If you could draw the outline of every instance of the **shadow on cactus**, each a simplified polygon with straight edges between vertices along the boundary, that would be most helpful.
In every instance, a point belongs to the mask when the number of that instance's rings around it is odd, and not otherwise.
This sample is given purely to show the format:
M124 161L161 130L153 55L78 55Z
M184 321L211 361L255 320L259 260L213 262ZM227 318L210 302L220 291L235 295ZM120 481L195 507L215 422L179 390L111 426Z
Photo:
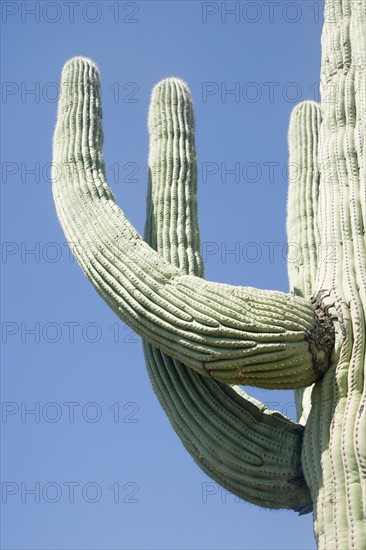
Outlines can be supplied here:
M62 90L54 139L54 166L58 167L52 185L58 217L73 250L79 264L99 294L123 321L143 337L146 363L152 386L176 433L197 464L214 480L245 500L264 507L293 509L302 514L314 510L314 530L320 549L361 549L365 543L366 473L365 430L365 304L366 300L365 185L366 70L365 3L357 0L327 1L322 41L321 92L333 88L332 101L302 103L292 112L289 131L290 173L287 228L289 242L295 242L302 255L289 265L290 294L204 281L203 277L196 199L197 179L193 110L188 85L176 78L163 79L153 90L149 115L150 152L146 226L143 240L116 204L106 181L102 152L103 136L98 69L90 59L79 57L67 61L62 74ZM243 391L238 384L273 389L296 389L299 424L277 412L271 411ZM335 261L328 263L322 253L330 243L336 251Z

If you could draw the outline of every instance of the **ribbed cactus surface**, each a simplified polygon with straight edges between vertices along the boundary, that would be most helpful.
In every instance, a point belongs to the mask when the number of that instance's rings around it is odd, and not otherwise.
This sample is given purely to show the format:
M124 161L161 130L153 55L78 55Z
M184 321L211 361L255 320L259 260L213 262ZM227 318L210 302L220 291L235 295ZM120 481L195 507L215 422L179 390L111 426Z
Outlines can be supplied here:
M194 459L206 473L235 494L253 503L272 508L292 508L304 514L312 508L309 490L303 477L301 465L301 450L303 429L279 413L270 411L240 390L200 375L145 341L144 346L147 368L155 393L181 440ZM200 254L196 193L197 183L196 156L194 142L194 114L189 91L185 83L177 79L167 79L158 84L153 91L149 116L150 145L149 166L149 179L145 239L164 258L187 273L203 277L203 265Z
M145 339L204 375L229 383L242 383L270 388L302 387L318 379L328 366L332 341L328 336L328 320L302 298L279 292L207 282L193 275L186 275L184 271L165 260L146 243L131 225L115 202L105 179L102 151L102 135L99 78L96 66L89 60L77 57L66 64L63 71L58 117L54 139L54 163L65 175L54 180L54 195L60 220L69 241L79 243L74 248L75 255L84 271L99 293L118 315ZM162 215L177 216L174 207L153 213L160 228ZM166 167L175 176L170 165ZM166 229L163 238L167 242Z
M163 80L153 90L148 122L150 138L147 214L144 239L139 235L116 204L105 178L99 75L95 64L87 58L73 58L64 66L54 145L54 161L57 171L52 186L59 219L82 270L108 305L143 338L146 363L152 386L173 427L191 456L208 475L243 499L268 508L290 508L302 513L314 510L314 530L320 549L361 549L365 547L366 478L365 343L366 261L365 224L366 195L365 152L366 114L366 3L362 0L329 0L326 4L326 15L322 41L321 106L307 100L293 110L289 131L290 169L287 231L289 243L297 248L296 260L289 262L290 294L203 281L196 197L197 181L193 107L187 85L176 77ZM276 412L270 411L233 383L266 388L295 388L300 424Z

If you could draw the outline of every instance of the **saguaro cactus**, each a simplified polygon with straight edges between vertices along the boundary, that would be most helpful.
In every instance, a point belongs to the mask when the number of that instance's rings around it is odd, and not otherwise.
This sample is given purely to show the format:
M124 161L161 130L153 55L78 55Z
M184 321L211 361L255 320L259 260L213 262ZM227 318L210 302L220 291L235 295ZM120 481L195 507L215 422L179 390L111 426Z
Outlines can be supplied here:
M290 166L287 237L298 248L297 261L289 263L290 294L203 281L196 199L197 177L193 109L187 84L173 77L160 82L153 90L149 118L150 145L147 214L144 241L124 216L106 182L102 150L101 111L98 70L91 60L80 57L71 59L63 68L61 94L54 140L54 164L53 193L60 222L83 271L109 306L143 338L146 363L154 391L186 449L205 472L225 487L246 500L270 508L288 508L303 513L313 510L315 535L320 549L362 549L366 540L366 449L365 364L366 248L365 235L366 183L365 143L366 127L366 5L364 0L328 0L326 6L322 43L321 106L309 100L297 106L291 116L289 134ZM295 388L300 423L293 422L279 413L270 411L235 384L273 388Z

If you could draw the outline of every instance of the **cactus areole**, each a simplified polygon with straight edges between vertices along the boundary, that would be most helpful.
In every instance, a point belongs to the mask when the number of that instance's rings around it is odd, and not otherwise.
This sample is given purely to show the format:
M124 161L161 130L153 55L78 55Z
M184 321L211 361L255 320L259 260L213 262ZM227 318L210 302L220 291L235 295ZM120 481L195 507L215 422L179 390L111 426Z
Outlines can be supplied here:
M314 513L314 530L319 549L364 550L366 543L366 450L365 363L366 251L365 232L366 184L366 0L326 0L322 39L321 104L306 100L295 108L290 118L289 137L290 173L287 226L288 238L302 253L289 266L290 293L285 293L204 281L196 201L197 181L193 110L188 86L176 77L163 80L153 88L148 121L150 138L147 214L144 239L139 235L116 204L105 177L99 74L92 60L77 56L66 63L62 73L62 86L53 145L54 163L53 193L59 220L80 266L99 294L122 320L142 336L148 373L154 390L177 435L198 465L219 484L248 501L267 508L284 508ZM273 389L295 389L299 420L298 424L247 395L238 384ZM333 251L333 261L329 262L329 245Z

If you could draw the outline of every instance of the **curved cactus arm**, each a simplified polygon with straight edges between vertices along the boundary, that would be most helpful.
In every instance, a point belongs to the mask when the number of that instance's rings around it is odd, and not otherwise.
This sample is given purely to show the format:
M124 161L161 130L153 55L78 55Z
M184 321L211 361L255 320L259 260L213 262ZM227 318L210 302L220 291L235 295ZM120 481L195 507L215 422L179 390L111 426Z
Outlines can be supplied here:
M301 448L303 428L280 414L269 410L246 395L242 397L229 386L204 377L145 342L144 348L148 371L155 392L176 433L189 453L202 470L218 483L243 499L257 505L275 509L288 508L303 514L312 511L312 503L309 491L303 477L301 465Z
M233 388L202 376L144 341L146 365L153 388L175 431L194 460L210 477L235 494L252 503L271 508L289 508L304 514L312 509L312 502L301 469L302 428L277 412L271 412L262 404ZM149 162L149 184L147 200L147 218L144 238L164 258L188 274L203 275L203 266L200 254L197 202L197 176L194 137L194 115L188 87L180 79L170 78L159 83L153 91L149 115L150 145Z
M99 293L113 310L140 335L158 348L204 375L229 383L242 383L269 388L294 388L309 385L321 376L328 367L330 352L333 346L329 319L319 317L309 302L299 297L273 291L267 291L203 281L169 264L146 244L115 203L106 181L102 149L103 141L98 71L92 62L83 58L74 58L64 66L57 123L54 138L54 165L57 169L53 179L53 192L59 218L76 257L87 276Z
M288 135L289 147L289 179L287 221L287 231L289 247L288 268L290 291L295 294L310 300L314 293L318 259L319 236L317 214L318 199L320 176L318 158L318 143L321 118L321 110L320 105L312 101L305 101L295 107L291 115ZM298 417L301 424L305 425L311 406L311 396L313 385L303 389L294 390Z

